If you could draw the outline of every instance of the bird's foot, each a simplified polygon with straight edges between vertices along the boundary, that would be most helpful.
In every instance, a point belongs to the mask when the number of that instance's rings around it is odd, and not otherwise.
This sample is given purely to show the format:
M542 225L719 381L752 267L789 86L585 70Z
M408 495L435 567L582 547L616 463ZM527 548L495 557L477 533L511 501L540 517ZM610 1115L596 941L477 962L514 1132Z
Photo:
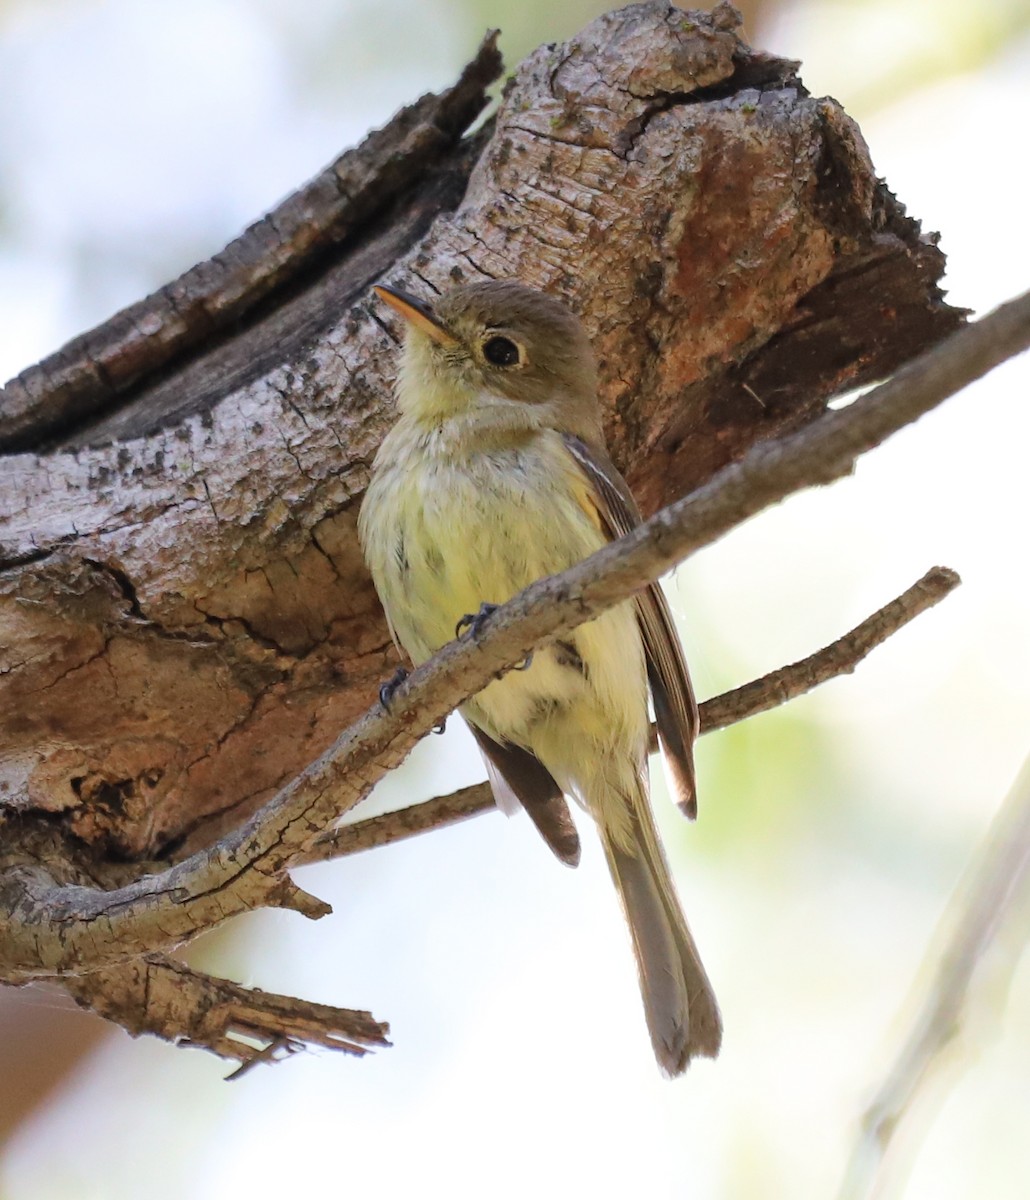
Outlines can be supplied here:
M478 638L490 616L496 611L499 606L483 601L478 612L474 614L465 614L458 622L455 629L455 636L460 638L467 633L473 639ZM531 652L525 659L510 669L523 672L529 668L533 660L533 656Z
M460 638L467 632L474 640L478 637L489 618L499 606L484 601L476 614L465 614L457 623L455 630L455 637Z
M405 666L398 666L393 676L379 687L379 699L382 707L389 712L392 700L396 691L407 678L409 673Z

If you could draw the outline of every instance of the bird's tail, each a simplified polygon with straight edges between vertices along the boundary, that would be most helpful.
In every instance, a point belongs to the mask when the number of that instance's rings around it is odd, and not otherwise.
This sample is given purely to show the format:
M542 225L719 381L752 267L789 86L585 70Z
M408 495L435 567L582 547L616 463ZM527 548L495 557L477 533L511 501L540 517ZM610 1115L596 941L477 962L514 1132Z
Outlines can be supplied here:
M658 838L643 778L636 777L635 785L622 790L631 794L620 798L619 807L604 805L595 811L610 869L631 933L648 1027L658 1064L669 1077L682 1073L695 1056L715 1057L720 1049L722 1024L715 996L678 901Z

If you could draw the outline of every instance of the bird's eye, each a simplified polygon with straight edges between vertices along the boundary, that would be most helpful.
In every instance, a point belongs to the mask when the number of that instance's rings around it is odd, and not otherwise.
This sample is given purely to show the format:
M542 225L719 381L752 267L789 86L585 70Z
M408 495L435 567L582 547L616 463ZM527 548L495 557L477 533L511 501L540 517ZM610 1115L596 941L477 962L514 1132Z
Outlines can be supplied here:
M516 365L520 362L520 350L518 345L509 338L502 336L492 336L484 342L482 349L484 357L488 362L496 366L505 367Z

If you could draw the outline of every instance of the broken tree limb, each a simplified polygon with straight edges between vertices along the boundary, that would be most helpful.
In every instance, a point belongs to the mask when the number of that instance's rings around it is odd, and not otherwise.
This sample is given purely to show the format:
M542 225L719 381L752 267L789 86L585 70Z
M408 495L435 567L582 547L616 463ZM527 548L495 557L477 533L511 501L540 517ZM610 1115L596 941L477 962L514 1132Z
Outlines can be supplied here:
M149 955L90 974L65 978L63 984L79 1004L122 1026L135 1037L146 1032L177 1044L206 1049L217 1055L244 1064L268 1061L306 1046L317 1046L361 1057L371 1049L388 1047L389 1026L374 1020L369 1013L312 1002L247 987L203 973L163 955Z

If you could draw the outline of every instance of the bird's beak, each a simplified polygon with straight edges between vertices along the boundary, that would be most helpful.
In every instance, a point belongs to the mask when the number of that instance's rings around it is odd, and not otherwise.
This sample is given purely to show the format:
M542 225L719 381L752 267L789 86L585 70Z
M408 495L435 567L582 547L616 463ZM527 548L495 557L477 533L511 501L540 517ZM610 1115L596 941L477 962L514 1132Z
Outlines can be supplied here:
M429 305L404 291L383 285L376 285L372 288L378 296L413 326L443 346L455 346L458 340L436 317Z

